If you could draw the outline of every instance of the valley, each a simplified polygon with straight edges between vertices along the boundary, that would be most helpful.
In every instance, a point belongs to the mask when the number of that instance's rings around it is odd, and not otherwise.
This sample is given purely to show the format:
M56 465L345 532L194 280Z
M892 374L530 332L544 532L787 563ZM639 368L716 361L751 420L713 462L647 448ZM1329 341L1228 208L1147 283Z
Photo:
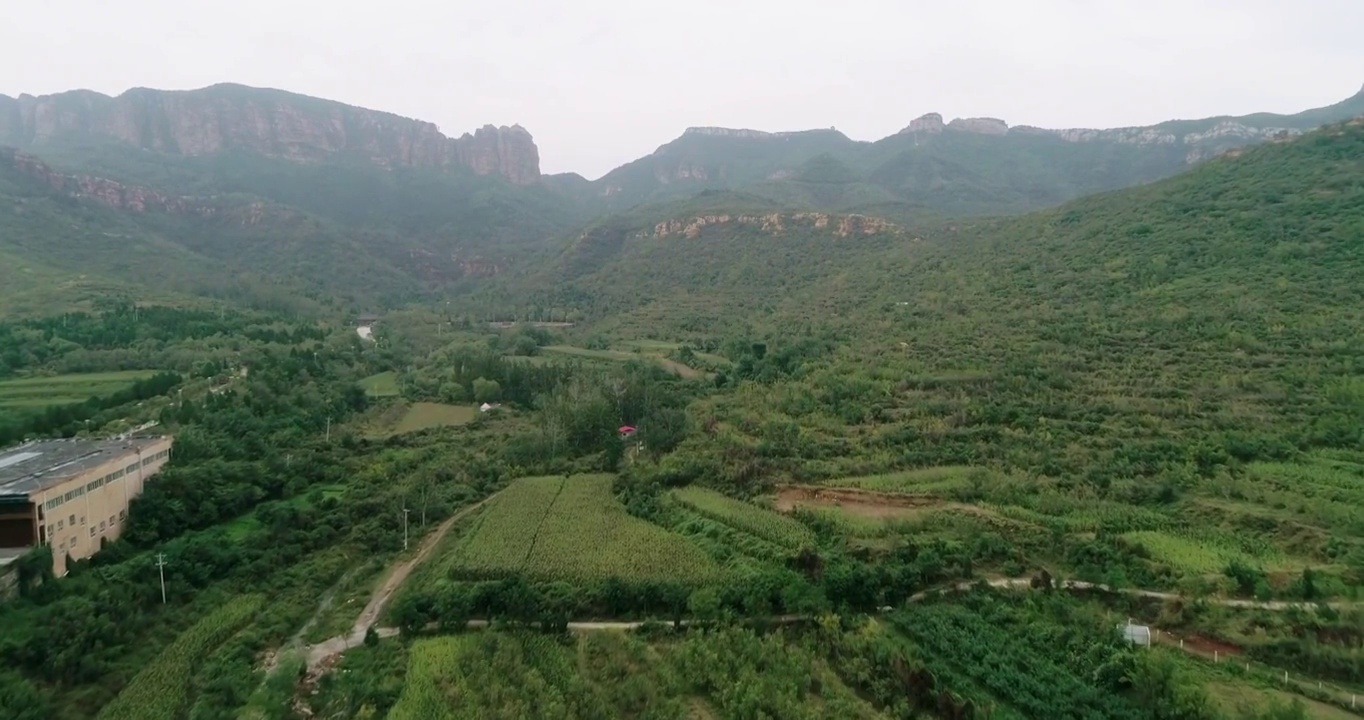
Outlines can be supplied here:
M541 174L536 144L518 124L447 137L429 123L280 91L225 84L199 90L0 97L0 197L0 439L12 464L28 462L25 440L123 438L153 431L175 438L172 457L127 503L127 525L80 557L55 561L53 499L0 493L0 716L22 720L385 718L1169 718L1250 720L1364 717L1364 118L1364 94L1301 114L1224 117L1109 130L1047 130L928 114L878 142L856 142L834 129L781 133L699 127L596 180ZM1122 634L1133 624L1150 630L1149 644Z

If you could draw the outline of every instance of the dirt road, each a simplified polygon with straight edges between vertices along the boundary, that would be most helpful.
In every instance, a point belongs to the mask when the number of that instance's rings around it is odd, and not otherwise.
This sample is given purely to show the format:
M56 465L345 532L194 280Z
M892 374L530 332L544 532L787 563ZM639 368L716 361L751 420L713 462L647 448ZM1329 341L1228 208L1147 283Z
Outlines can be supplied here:
M1111 588L1106 585L1080 581L1066 580L1057 585L1058 589L1077 590L1098 590L1106 592L1165 600L1190 599L1185 596L1173 593L1127 588ZM1314 609L1319 603L1284 601L1265 601L1217 598L1201 598L1202 602L1228 607L1271 610L1278 611L1293 609ZM988 586L996 588L1031 587L1031 578L1013 578L1011 579L996 579L987 581ZM914 594L909 598L909 602L916 602L944 590L938 589ZM1354 607L1355 603L1341 602L1323 603L1336 610ZM948 589L967 590L976 585L979 581L958 583Z
M356 620L349 634L330 638L314 645L307 646L307 671L311 673L331 658L362 642L369 627L375 624L395 592L406 580L416 566L423 562L457 522L480 508L497 495L493 495L461 510L446 520L433 532L423 540L414 556L395 565L383 582L375 589L369 601ZM375 628L380 637L392 637L398 633L397 628Z

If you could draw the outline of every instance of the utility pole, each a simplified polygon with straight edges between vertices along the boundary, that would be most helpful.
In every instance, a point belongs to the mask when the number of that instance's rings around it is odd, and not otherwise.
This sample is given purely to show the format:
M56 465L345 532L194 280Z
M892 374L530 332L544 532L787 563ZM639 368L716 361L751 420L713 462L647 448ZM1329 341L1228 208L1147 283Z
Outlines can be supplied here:
M331 419L328 415L326 423L326 435L325 437L327 443L330 439L330 431Z
M157 564L160 580L161 590L163 605L166 603L166 595L164 575L164 564L165 566L164 555L161 553L157 553Z
M409 540L408 533L408 521L409 509L405 506L403 507L404 521L404 551L408 549Z

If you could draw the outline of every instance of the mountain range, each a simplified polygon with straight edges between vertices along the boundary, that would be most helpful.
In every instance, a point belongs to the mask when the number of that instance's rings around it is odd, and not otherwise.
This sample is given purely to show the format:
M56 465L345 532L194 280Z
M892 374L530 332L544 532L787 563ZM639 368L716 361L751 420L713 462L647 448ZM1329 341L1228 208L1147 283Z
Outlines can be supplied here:
M1012 127L1000 119L923 115L894 135L874 142L854 141L833 128L779 133L723 128L691 128L653 153L595 179L540 173L539 152L529 132L518 126L484 128L449 138L430 123L281 91L226 84L192 91L130 90L116 97L85 91L0 99L0 255L8 311L33 311L111 291L184 297L205 295L258 304L291 303L301 310L389 306L424 297L474 289L524 293L593 276L645 238L820 236L841 242L915 234L915 229L965 218L1013 215L1160 179L1247 145L1286 138L1364 114L1364 90L1335 105L1292 114L1177 120L1146 127L1103 130ZM723 250L696 262L725 264Z

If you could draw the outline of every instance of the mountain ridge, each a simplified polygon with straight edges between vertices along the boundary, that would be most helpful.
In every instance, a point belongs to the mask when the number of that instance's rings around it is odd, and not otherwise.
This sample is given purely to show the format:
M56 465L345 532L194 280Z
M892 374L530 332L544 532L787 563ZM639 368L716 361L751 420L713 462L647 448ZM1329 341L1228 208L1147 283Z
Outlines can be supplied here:
M457 137L445 136L434 123L286 91L222 83L194 90L165 91L138 87L113 97L85 89L40 96L21 94L17 98L0 95L0 143L28 149L97 137L165 154L198 157L242 150L299 162L316 162L338 157L366 161L382 167L466 167L481 175L498 175L519 186L534 183L540 179L539 152L529 132L520 125L500 126L486 125Z
M1192 331L1199 323L1182 321L1216 314L1221 292L1252 298L1236 311L1237 331L1263 339L1279 331L1266 318L1283 318L1309 295L1316 310L1351 328L1364 321L1358 309L1358 272L1350 240L1362 226L1359 179L1364 176L1364 117L1290 138L1226 153L1180 175L1141 186L1084 197L1060 206L1016 217L902 223L872 216L845 216L871 232L843 233L835 214L826 223L792 223L785 219L802 211L767 204L757 196L709 190L688 203L639 207L588 230L538 273L512 279L499 296L504 303L527 297L544 306L580 309L588 327L711 338L751 325L759 315L776 328L817 316L868 323L861 337L874 338L887 327L912 336L921 323L941 323L969 314L982 324L1027 307L1030 289L1046 287L1051 302L1036 309L1040 318L1071 311L1117 335L1128 331L1108 319L1109 308L1099 303L1079 312L1068 309L1080 284L1094 299L1124 292L1123 311L1136 319L1152 297L1171 304L1169 316L1145 317L1142 332ZM1262 317L1261 305L1275 309Z
M651 154L622 165L593 182L598 196L614 211L641 203L664 201L704 189L744 189L770 195L774 200L824 203L818 210L856 210L859 203L902 202L910 207L958 215L985 215L1035 210L1079 197L1168 177L1200 161L1238 147L1298 135L1322 125L1364 115L1364 90L1340 102L1288 115L1268 113L1167 121L1153 125L1112 128L1042 128L1026 125L1010 126L1004 119L970 116L947 121L937 112L921 115L898 132L875 141L854 140L833 128L772 132L748 128L692 127ZM822 156L846 169L842 193L812 193L797 181L804 165ZM1021 167L1030 171L1006 176Z

